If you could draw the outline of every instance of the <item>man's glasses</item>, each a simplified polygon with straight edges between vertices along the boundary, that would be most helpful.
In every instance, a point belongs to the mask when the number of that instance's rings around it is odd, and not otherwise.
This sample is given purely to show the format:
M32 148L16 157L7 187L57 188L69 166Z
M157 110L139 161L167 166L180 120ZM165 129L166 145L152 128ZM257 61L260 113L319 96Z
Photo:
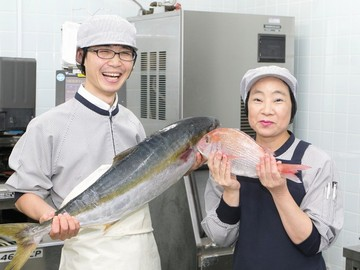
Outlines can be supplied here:
M135 51L124 51L116 52L110 49L90 49L87 51L94 52L95 52L99 58L104 59L113 59L115 55L119 55L119 58L124 61L133 61L135 60L137 55Z

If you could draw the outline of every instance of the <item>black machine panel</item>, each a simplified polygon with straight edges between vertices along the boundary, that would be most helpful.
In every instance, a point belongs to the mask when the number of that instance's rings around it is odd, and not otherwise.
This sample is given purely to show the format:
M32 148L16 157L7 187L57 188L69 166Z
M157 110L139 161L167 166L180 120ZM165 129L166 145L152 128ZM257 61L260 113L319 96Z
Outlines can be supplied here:
M263 34L259 34L258 37L258 62L264 62L285 63L286 53L286 37L285 35Z
M24 131L28 123L35 115L36 80L36 60L31 58L0 57L0 131L12 130L16 129Z

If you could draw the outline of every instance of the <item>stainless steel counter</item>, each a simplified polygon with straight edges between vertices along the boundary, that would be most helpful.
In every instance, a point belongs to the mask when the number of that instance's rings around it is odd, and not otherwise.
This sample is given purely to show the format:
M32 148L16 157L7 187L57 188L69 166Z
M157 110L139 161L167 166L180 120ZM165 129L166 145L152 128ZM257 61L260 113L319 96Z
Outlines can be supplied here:
M14 192L9 192L4 184L0 184L0 210L9 209L14 209L14 196L15 196Z
M0 147L13 147L16 143L20 137L21 136L16 136L8 135L10 136L2 135L4 136L0 136Z

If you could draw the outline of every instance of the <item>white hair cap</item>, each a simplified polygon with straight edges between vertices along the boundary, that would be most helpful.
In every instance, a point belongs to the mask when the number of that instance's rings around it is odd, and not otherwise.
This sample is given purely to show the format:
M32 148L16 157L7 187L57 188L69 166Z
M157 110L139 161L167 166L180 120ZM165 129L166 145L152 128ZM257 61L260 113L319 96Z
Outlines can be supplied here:
M77 47L81 48L99 45L123 45L130 46L137 50L136 45L136 31L135 26L126 20L119 16L115 15L95 15L84 21L80 26L78 30L77 37Z
M248 93L253 85L259 80L265 77L275 77L280 79L284 81L289 87L293 94L296 100L297 79L290 73L288 69L277 66L264 66L248 70L243 77L240 84L240 93L243 100L245 103Z

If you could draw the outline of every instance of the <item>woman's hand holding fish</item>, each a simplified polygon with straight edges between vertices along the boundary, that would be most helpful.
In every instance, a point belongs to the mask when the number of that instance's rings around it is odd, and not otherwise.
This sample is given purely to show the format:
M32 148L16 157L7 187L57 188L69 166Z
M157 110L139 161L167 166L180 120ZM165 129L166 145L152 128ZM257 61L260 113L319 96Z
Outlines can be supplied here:
M39 221L41 223L52 218L52 223L51 230L49 234L50 236L53 240L58 240L56 239L62 240L62 241L73 237L77 235L79 231L80 227L80 225L78 221L73 217L66 213L55 216L54 212L50 212L52 213L47 213L42 216Z
M226 203L230 206L238 206L240 197L239 198L240 186L240 182L237 180L235 175L231 174L231 167L230 162L225 154L223 154L219 151L210 153L208 161L208 166L210 170L212 176L215 181L224 188L223 198Z
M265 155L260 158L260 162L259 163L256 167L257 173L261 182L261 184L265 187L271 192L285 191L287 190L286 179L287 178L282 177L278 169L278 164L282 162L278 161L272 156L266 153Z
M307 214L299 207L291 195L287 186L287 182L285 178L281 176L278 167L279 162L272 156L266 153L264 156L260 158L260 162L257 166L257 171L262 185L268 189L272 195L276 207L280 216L283 225L289 237L293 243L298 244L302 243L306 239L308 238L311 233L313 225L311 220Z

